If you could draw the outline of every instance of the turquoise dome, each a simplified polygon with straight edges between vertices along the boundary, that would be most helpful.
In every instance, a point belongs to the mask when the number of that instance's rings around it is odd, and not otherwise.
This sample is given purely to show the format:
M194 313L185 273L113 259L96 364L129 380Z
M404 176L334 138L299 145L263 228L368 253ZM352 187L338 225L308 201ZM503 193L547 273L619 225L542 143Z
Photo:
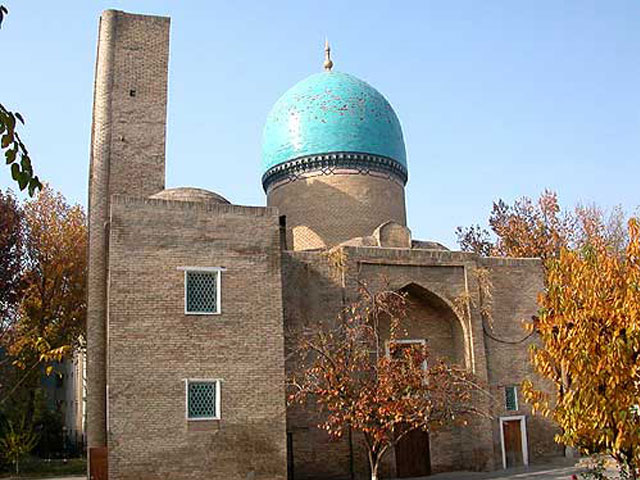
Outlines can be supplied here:
M263 155L263 174L265 175L279 165L306 157L342 152L367 154L382 158L386 162L395 164L395 168L406 172L406 154L401 125L391 105L379 92L367 83L349 74L329 71L312 75L289 89L276 103L269 114L264 128L262 149Z

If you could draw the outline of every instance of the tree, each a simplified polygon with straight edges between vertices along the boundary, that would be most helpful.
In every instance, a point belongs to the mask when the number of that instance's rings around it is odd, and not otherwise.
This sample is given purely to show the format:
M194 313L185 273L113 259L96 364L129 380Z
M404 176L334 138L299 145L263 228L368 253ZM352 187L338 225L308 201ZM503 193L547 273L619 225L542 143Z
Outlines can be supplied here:
M0 439L0 446L4 456L14 465L16 475L19 475L19 465L21 458L30 452L36 445L39 437L28 427L23 419L20 425L16 428L11 421L7 422L7 428L5 433Z
M557 258L547 264L547 287L539 299L540 313L530 327L540 334L541 344L532 350L532 362L537 372L555 386L555 394L553 398L536 389L529 380L524 386L524 393L535 408L554 419L563 430L556 439L565 444L576 447L586 453L608 453L617 461L624 476L637 478L640 465L640 287L640 226L637 219L631 219L628 224L628 245L622 254L606 242L598 241L588 244L577 250L562 249Z
M485 255L516 257L538 257L544 260L557 257L563 248L575 249L594 241L597 237L619 250L623 250L627 240L624 225L624 212L618 207L607 213L594 206L578 206L572 210L561 210L556 192L545 190L536 202L527 197L522 197L510 205L501 200L495 202L488 222L495 239L494 241L489 231L477 225L456 228L456 232L461 249Z
M545 288L538 298L540 310L528 326L530 333L539 335L538 345L532 348L531 360L535 370L555 387L555 395L547 395L529 379L523 384L523 392L535 410L554 419L561 429L556 441L589 453L603 453L612 455L626 475L636 477L640 459L640 409L638 405L640 356L640 318L638 225L633 219L626 228L624 212L618 207L607 213L594 206L578 206L570 211L561 211L555 193L545 191L536 203L525 197L510 206L501 201L495 202L489 222L496 240L491 240L491 234L477 226L456 230L462 248L480 253L488 250L492 255L542 257Z
M431 357L426 346L399 344L406 307L404 294L391 291L372 293L363 287L359 299L341 313L335 326L308 328L297 337L295 353L299 355L300 369L289 377L290 392L289 403L303 403L315 400L322 408L326 417L319 426L333 437L340 437L350 430L363 433L367 448L372 480L377 480L380 461L404 436L415 430L431 431L452 424L466 424L470 417L481 414L472 400L473 393L481 390L471 375L462 368ZM380 332L380 322L388 322L389 328L388 349L390 354L385 354Z
M33 196L36 190L42 190L42 185L38 177L34 173L30 156L25 145L22 141L17 129L18 122L24 125L24 117L18 112L13 112L0 103L0 149L4 152L6 163L10 168L12 177L16 182L21 190L28 189L29 196ZM0 28L8 10L4 5L0 5Z
M5 336L4 346L13 363L27 374L19 382L29 384L29 376L34 386L39 374L38 366L45 365L47 373L52 373L52 361L59 360L77 346L82 346L86 327L86 255L87 241L85 216L80 206L69 206L62 196L46 186L37 197L24 205L25 235L24 245L26 262L22 273L23 289L17 318ZM19 384L14 386L0 402L4 402Z
M495 201L489 220L489 224L497 239L492 243L490 233L486 230L477 225L465 228L459 226L456 231L459 243L463 249L486 255L520 257L538 257L545 258L555 255L561 247L569 244L571 228L573 222L570 216L562 213L555 193L545 190L536 203L527 197L516 200L512 207L502 200Z
M11 191L4 193L0 191L0 342L15 317L22 289L22 272L24 260L24 224L22 211Z

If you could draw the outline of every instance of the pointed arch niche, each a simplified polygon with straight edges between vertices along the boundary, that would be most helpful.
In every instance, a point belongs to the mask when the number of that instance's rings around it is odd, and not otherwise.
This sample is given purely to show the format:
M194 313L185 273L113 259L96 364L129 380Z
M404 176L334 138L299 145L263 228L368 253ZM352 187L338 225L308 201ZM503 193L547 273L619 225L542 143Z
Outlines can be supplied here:
M437 358L443 357L452 363L464 366L472 371L472 353L470 347L471 343L466 322L457 315L448 301L432 291L414 283L409 283L399 290L406 293L408 305L407 320L404 325L407 339L425 339L432 357Z

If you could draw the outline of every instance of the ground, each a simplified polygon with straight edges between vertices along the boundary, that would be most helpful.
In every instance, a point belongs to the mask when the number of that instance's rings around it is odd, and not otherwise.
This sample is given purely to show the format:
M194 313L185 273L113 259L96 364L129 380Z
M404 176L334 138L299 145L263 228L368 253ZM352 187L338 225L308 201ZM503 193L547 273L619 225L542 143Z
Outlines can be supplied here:
M527 467L521 467L490 472L466 472L444 473L422 478L432 480L570 480L572 474L576 473L583 470L576 466L577 460L567 459L560 459L552 464L539 465Z
M551 464L522 467L491 472L466 472L444 473L426 477L422 477L418 480L570 480L572 474L579 472L581 469L575 465L576 460L562 459ZM57 477L48 480L80 480L87 477L82 476L72 476L68 477Z

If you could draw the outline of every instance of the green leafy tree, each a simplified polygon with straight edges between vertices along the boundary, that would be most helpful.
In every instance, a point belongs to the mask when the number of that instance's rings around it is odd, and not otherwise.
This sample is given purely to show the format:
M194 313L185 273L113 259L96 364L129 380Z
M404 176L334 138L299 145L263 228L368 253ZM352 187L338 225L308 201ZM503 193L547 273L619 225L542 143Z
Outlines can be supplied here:
M20 460L32 450L36 445L38 441L38 435L32 429L27 426L27 422L23 419L21 423L16 427L11 421L8 421L6 430L2 438L0 438L0 450L8 461L14 465L16 475L19 475L19 470Z
M10 190L5 193L0 191L0 341L15 319L22 291L22 275L24 264L24 229L23 212L15 197Z
M16 182L21 190L27 189L30 196L33 196L36 191L42 189L42 185L38 177L34 172L30 156L27 149L20 136L17 128L19 124L24 125L24 117L17 111L12 111L0 103L0 149L4 154L6 162L10 169L13 180ZM8 10L4 5L0 5L0 29Z

